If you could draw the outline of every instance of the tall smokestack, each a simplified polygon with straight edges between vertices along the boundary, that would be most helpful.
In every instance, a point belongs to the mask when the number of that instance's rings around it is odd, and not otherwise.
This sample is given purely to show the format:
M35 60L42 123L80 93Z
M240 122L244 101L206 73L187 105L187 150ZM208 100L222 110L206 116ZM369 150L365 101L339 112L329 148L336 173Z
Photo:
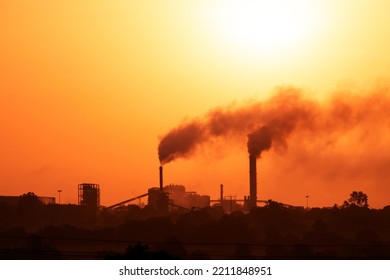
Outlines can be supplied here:
M161 165L159 168L159 179L160 191L163 191L163 168Z
M256 163L257 157L254 155L250 154L249 156L249 160L250 186L250 192L249 203L249 207L252 208L257 206L257 170Z

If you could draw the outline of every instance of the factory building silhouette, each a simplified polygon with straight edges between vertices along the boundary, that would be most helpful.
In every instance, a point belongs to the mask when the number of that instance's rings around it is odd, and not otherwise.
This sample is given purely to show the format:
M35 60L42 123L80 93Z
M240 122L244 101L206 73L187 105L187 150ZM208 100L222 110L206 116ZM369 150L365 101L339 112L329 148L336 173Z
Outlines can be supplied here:
M159 187L149 187L146 193L137 196L106 207L101 205L101 194L100 185L95 183L82 183L77 186L78 192L78 206L84 207L92 211L97 211L102 209L113 210L117 210L145 197L147 197L147 204L148 208L152 209L156 212L164 215L171 211L181 210L179 211L211 207L215 207L220 209L225 212L232 212L238 210L245 211L257 206L257 202L265 203L265 200L257 200L257 174L256 165L257 157L253 155L249 155L249 195L241 199L237 199L237 197L232 195L225 197L223 193L223 185L220 186L220 197L217 199L213 199L208 195L199 194L195 191L187 191L184 185L176 184L164 185L163 165L159 167ZM20 196L0 196L0 203L17 206ZM56 197L37 196L38 200L44 204L56 204Z
M221 183L220 190L221 194L219 199L211 199L209 195L201 195L194 191L186 191L186 186L174 184L164 185L163 165L159 167L159 186L149 188L147 193L126 200L107 207L107 209L117 209L131 202L146 196L148 197L148 206L160 213L163 214L180 209L185 210L189 210L194 208L217 207L226 212L230 212L238 210L245 211L257 206L258 202L266 203L266 200L257 200L257 169L256 165L257 157L253 155L249 155L249 195L244 197L243 199L238 199L234 196L224 197L223 192L223 186Z

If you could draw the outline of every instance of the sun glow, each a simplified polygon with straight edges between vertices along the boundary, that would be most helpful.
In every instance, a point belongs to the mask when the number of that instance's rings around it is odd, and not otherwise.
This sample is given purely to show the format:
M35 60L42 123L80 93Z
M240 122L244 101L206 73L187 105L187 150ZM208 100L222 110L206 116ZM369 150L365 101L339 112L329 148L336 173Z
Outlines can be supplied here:
M313 4L313 1L299 0L247 0L239 1L232 0L220 2L214 11L213 20L214 31L217 35L225 44L247 50L254 49L269 52L284 50L305 44L318 30L321 20L321 7Z

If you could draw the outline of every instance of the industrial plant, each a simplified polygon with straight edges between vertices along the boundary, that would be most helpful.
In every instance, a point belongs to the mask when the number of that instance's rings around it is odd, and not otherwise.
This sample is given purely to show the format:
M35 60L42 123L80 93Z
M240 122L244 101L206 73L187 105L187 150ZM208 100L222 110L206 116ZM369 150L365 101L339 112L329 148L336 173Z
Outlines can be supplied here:
M78 206L81 209L88 209L89 213L93 213L97 214L103 210L114 212L126 211L128 205L136 205L142 208L146 207L151 211L160 215L165 215L171 212L183 212L190 211L195 209L210 208L216 209L222 213L231 213L237 211L248 212L260 203L264 205L270 202L270 200L259 200L257 186L257 155L249 153L249 182L248 195L240 198L235 195L224 196L224 184L219 185L220 193L219 198L211 198L209 195L199 194L195 191L188 191L185 186L178 184L172 184L164 185L164 167L161 165L158 170L159 185L148 188L144 193L109 206L101 206L100 199L101 194L100 185L95 183L82 183L77 186L78 192ZM37 196L37 199L43 204L51 204L69 208L70 204L60 204L60 198L57 204L55 197L49 197ZM0 196L0 203L4 203L10 205L18 206L19 196ZM147 204L141 202L142 198L147 198ZM280 205L290 206L285 204Z
M224 186L220 184L220 195L219 199L212 199L207 195L201 195L193 191L186 191L185 186L181 185L170 184L164 186L164 181L163 166L159 166L159 186L149 188L147 192L138 196L126 200L107 207L106 208L111 210L123 208L126 205L144 197L148 197L148 207L162 214L166 214L170 211L181 210L188 210L209 207L213 207L218 208L227 213L235 211L248 211L252 208L257 207L257 203L267 203L267 200L257 200L257 168L256 164L257 160L257 155L249 154L249 195L244 197L243 199L239 199L235 196L224 197ZM88 200L88 205L99 206L99 186L92 184L79 184L79 205L85 204ZM91 190L95 190L92 195ZM83 196L87 193L87 197Z
M116 210L120 210L128 204L147 196L147 206L152 209L162 214L165 214L171 211L188 211L194 209L204 208L212 206L219 207L223 204L223 196L221 199L211 200L210 195L203 195L199 194L195 191L187 191L184 185L170 184L164 186L163 179L163 166L159 166L159 186L149 188L147 192L138 196L126 200L107 207L105 209Z
M256 165L257 157L251 154L249 156L249 195L241 199L236 196L224 196L224 187L222 183L220 186L220 197L216 199L211 199L210 195L203 195L199 194L195 191L187 191L184 185L174 184L164 185L163 165L159 167L159 187L151 187L144 193L137 196L106 207L101 205L100 200L100 185L93 183L82 183L77 186L78 190L78 205L86 208L95 210L104 209L115 211L124 209L127 205L135 203L145 197L147 197L147 207L163 215L171 211L188 211L192 209L197 209L209 207L214 207L222 210L223 212L228 213L235 211L248 211L252 208L257 207L257 203L267 203L267 200L257 200L257 169ZM0 203L5 203L11 205L17 205L19 196L0 196ZM44 204L56 204L56 197L48 197L36 196Z
M350 238L350 231L360 227L360 221L362 217L390 242L388 235L390 216L389 206L378 213L368 208L367 196L360 192L353 192L350 199L341 206L330 208L308 208L292 206L270 200L258 200L257 166L258 154L249 152L248 165L249 173L247 195L240 197L233 195L225 195L225 185L219 184L219 197L214 198L191 190L180 184L164 184L164 168L162 164L156 171L157 186L151 186L139 195L109 206L101 206L101 186L95 183L85 182L77 185L78 197L78 204L60 204L60 190L57 204L54 197L37 196L31 193L10 197L0 196L0 209L8 215L0 216L0 224L4 230L0 234L0 258L35 259L218 259L233 259L336 258L389 258L390 251L384 249L378 251L381 245L379 237L372 232L358 231L355 239ZM354 250L362 245L362 250ZM327 229L327 225L336 232Z

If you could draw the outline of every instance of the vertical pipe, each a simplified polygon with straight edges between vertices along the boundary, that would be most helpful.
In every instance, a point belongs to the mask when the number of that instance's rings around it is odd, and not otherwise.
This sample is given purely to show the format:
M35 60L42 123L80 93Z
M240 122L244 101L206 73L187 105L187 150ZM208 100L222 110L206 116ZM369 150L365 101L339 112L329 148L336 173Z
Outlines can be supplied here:
M224 187L222 183L220 186L220 200L221 206L223 203L223 189Z
M249 161L250 185L250 191L249 204L250 208L256 207L257 203L257 170L256 163L257 157L254 155L249 155Z
M159 181L160 191L163 191L163 168L161 165L159 168Z

